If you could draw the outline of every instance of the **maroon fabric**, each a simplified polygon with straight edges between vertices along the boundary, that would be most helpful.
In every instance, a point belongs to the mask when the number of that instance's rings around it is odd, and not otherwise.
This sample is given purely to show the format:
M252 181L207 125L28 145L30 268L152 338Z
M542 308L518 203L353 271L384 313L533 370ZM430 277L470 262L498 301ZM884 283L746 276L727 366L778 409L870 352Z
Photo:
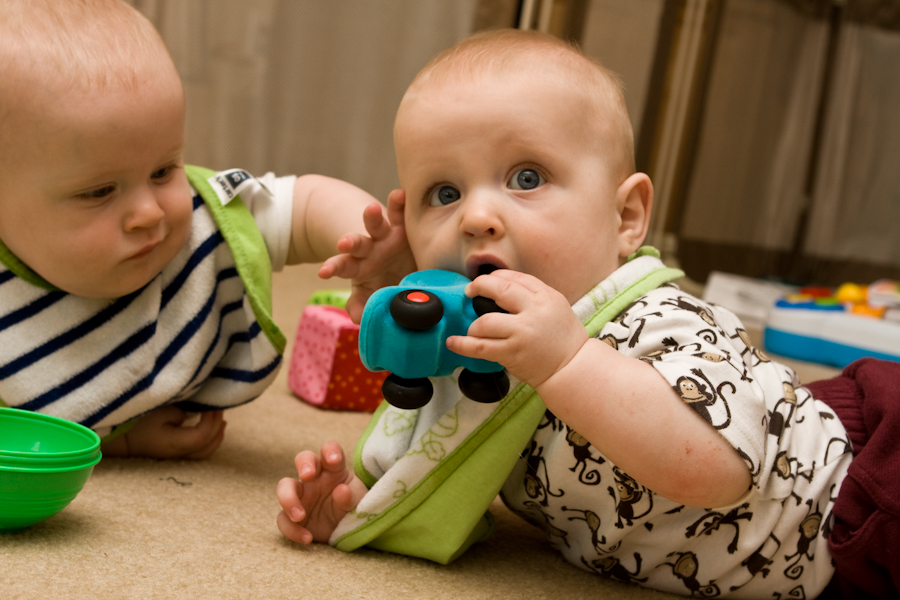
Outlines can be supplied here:
M853 445L854 457L833 508L834 524L829 540L829 547L834 559L838 578L845 598L861 597L860 590L877 598L898 598L900 587L900 363L866 358L852 363L836 378L812 383L807 386L816 398L826 402L836 413L847 429Z

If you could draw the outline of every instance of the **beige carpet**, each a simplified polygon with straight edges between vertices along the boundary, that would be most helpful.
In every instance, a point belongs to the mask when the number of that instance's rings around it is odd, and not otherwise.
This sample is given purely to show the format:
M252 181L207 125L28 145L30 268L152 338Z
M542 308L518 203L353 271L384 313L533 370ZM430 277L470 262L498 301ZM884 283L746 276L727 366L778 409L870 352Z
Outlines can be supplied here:
M322 545L302 548L283 539L274 523L279 509L273 493L278 478L293 475L293 457L300 449L316 448L332 438L350 449L369 418L367 414L320 411L294 398L286 384L287 364L274 386L257 401L226 413L228 425L224 444L211 459L199 462L134 459L103 459L75 502L55 517L21 532L0 535L0 599L149 599L153 598L218 599L458 599L657 599L678 597L604 580L567 564L544 542L543 533L511 514L499 501L494 504L497 529L491 540L476 546L449 567L369 550L346 554ZM313 289L338 287L316 279L313 267L300 267L275 276L275 317L291 342L303 306ZM833 370L805 367L810 379L831 375Z

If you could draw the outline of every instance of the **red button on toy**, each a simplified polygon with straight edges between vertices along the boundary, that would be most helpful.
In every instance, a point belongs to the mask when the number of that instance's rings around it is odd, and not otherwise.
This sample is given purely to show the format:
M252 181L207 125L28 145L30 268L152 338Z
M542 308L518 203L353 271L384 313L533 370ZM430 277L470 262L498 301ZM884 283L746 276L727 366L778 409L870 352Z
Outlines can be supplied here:
M400 327L415 331L424 331L436 325L443 318L443 304L437 296L423 290L413 289L407 289L396 294L390 304L390 315Z
M430 297L426 293L418 291L413 291L406 295L407 300L417 303L425 303L429 301Z

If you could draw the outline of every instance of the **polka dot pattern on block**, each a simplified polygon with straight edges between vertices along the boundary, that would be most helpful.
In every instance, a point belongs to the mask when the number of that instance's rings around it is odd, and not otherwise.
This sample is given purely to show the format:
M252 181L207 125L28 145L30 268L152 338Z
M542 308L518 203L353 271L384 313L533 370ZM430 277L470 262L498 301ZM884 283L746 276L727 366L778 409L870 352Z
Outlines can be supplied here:
M363 367L358 350L358 325L353 324L345 310L336 307L313 305L305 308L300 321L292 355L288 378L289 386L296 395L310 404L329 409L371 412L382 402L381 386L387 373L374 373Z

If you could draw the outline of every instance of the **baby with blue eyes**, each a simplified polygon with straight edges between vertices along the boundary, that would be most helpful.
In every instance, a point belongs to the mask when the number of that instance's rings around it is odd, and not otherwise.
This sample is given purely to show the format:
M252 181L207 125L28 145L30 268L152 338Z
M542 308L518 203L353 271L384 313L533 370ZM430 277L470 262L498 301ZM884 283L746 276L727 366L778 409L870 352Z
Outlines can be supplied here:
M664 440L665 436L647 434L644 424L599 419L598 398L585 396L605 388L612 399L632 395L632 381L645 379L641 393L685 408L670 386L646 364L620 354L602 341L590 339L571 306L619 268L640 247L647 230L653 193L648 175L635 172L631 126L617 77L559 39L532 32L506 30L474 36L439 55L418 74L402 99L395 119L394 140L401 190L391 194L389 212L403 210L405 231L418 270L441 269L461 273L473 280L465 294L491 298L509 314L493 313L477 318L465 336L450 336L446 347L460 355L498 362L516 379L536 389L549 410L591 442L600 443L650 485L672 488L670 464L631 465L636 462L605 439ZM277 521L282 532L296 542L326 541L341 517L356 506L368 489L346 465L341 447L328 443L319 455L306 451L297 456L299 480L284 478L276 491L283 510ZM750 481L741 458L715 431L687 414L686 425L712 456L707 490L715 490L716 497L702 500L708 507L738 498ZM609 365L598 382L596 364ZM332 501L319 502L320 493Z
M491 298L508 313L489 313L475 320L466 336L450 336L446 347L460 355L501 363L512 377L535 388L550 412L610 461L645 486L668 494L671 499L696 506L723 506L739 498L750 486L750 475L740 454L713 428L699 418L652 366L588 335L572 305L592 301L588 294L623 266L640 247L647 232L654 191L648 175L635 172L632 131L618 77L564 42L535 32L505 30L473 36L439 55L418 74L401 101L395 121L394 140L401 190L389 197L394 210L403 209L405 232L418 269L444 269L473 278L465 294ZM355 508L368 489L346 465L342 448L329 442L319 454L307 451L297 455L298 479L283 478L276 493L283 509L278 526L288 538L301 543L327 540L342 517ZM690 462L671 448L673 438L696 441ZM622 419L620 402L625 398L642 411ZM706 464L699 476L692 464Z
M527 190L533 189L544 182L539 173L533 169L522 169L516 173L514 177L509 181L509 185L512 189ZM461 199L461 191L450 185L445 185L433 192L429 200L437 205L446 205L457 201Z
M868 514L867 503L840 492L853 458L848 430L858 397L845 406L816 399L791 370L754 348L735 314L697 299L670 284L683 274L664 265L655 250L643 248L654 194L649 176L635 171L632 132L618 78L565 42L540 33L504 30L474 35L436 57L417 75L400 103L395 122L394 141L401 188L391 194L381 228L405 234L418 269L444 269L468 276L467 296L491 298L504 312L489 312L475 319L464 336L449 336L446 348L460 355L500 363L511 377L511 391L487 417L474 402L437 388L430 404L411 417L390 406L374 415L349 470L342 448L334 443L296 455L298 479L282 478L276 492L282 510L276 522L284 535L297 543L328 542L345 551L364 545L444 562L454 559L484 533L476 526L498 491L510 510L546 531L549 542L573 565L597 574L676 594L739 597L817 597L835 574L873 590L871 573L853 571L859 546L843 542L855 526L841 515ZM407 445L397 447L398 422L417 423ZM897 547L887 532L868 548ZM818 381L817 395L844 384ZM873 489L890 489L890 469ZM484 455L463 454L483 440ZM443 449L460 430L466 441ZM491 426L518 422L499 435ZM365 260L365 250L345 261Z

